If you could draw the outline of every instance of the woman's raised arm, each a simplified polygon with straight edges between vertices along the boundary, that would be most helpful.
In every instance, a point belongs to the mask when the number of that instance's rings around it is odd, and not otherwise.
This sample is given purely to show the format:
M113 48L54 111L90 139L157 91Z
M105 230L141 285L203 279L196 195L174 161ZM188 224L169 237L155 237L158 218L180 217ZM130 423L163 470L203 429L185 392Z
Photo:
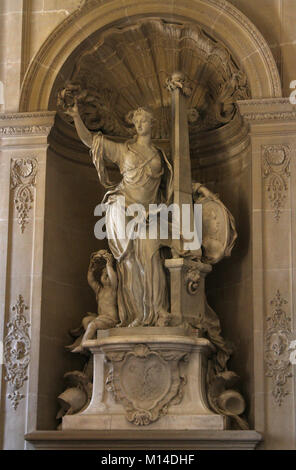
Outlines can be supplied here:
M87 128L80 117L77 102L75 99L75 103L73 107L67 110L67 114L68 114L73 117L75 126L79 137L84 144L88 147L91 148L92 146L93 136L92 134Z

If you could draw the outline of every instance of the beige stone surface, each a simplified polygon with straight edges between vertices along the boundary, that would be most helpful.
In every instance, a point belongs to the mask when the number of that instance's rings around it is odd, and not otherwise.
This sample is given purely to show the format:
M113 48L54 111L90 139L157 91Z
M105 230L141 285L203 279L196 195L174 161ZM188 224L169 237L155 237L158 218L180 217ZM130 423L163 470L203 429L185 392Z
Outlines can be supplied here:
M32 322L32 328L29 332L29 340L36 325L40 311L36 308L36 297L40 299L41 291L41 284L38 276L40 272L38 263L42 262L42 246L43 234L41 218L34 219L34 208L36 200L41 199L45 188L30 180L30 163L35 158L38 166L38 159L42 160L45 155L47 147L46 140L54 119L54 113L44 113L36 115L0 115L1 141L1 161L6 170L7 178L6 183L1 188L9 202L7 204L7 218L6 239L2 239L2 247L6 249L1 261L2 268L7 271L0 288L6 291L5 300L1 305L1 316L3 328L9 320L13 320L13 308L18 298L22 297L28 309L23 311L26 323ZM15 437L14 446L20 448L24 447L23 434L26 429L26 420L24 411L27 407L27 393L33 379L28 386L28 368L21 373L21 387L17 389L13 376L9 382L4 382L2 377L2 394L1 409L6 421L5 430L2 426L2 445L6 448L13 448L12 439L13 433ZM30 204L24 206L29 219L22 232L19 223L19 212L15 203L16 194L21 200L21 193L17 192L26 184L32 199ZM35 336L30 346L26 345L26 353L30 354L35 348L35 340L40 340ZM13 397L16 392L20 393L20 397L15 396L15 410L9 392ZM13 173L14 161L20 161L20 166ZM16 324L13 325L11 334L16 334ZM3 329L1 338L5 338L8 332ZM13 178L16 178L16 184L12 185ZM12 355L10 361L12 365L14 360ZM21 178L22 170L26 171Z
M54 450L59 449L91 449L95 450L108 448L109 450L132 449L150 450L160 449L173 451L177 449L184 450L227 450L254 450L262 438L259 433L252 431L176 431L142 431L140 434L136 431L128 431L75 431L37 432L29 434L26 437L31 444L29 448Z
M287 309L295 325L295 221L295 108L286 100L274 100L240 104L241 112L250 126L251 147L247 147L246 128L238 121L230 128L218 131L208 136L202 134L194 152L193 173L197 181L201 177L232 211L238 223L239 242L232 258L224 261L210 277L207 285L212 304L221 315L223 330L239 347L233 361L243 379L251 425L264 434L266 448L295 447L294 424L295 396L294 379L288 379L285 386L288 393L281 407L275 404L271 395L273 379L265 376L264 350L265 346L266 317L270 312L270 303L278 288L288 302ZM71 327L73 318L79 320L85 308L95 308L83 274L87 266L88 251L95 249L92 238L82 235L93 228L92 206L102 198L96 187L96 174L84 165L75 167L75 149L69 150L65 160L46 153L47 132L36 129L27 134L23 126L44 125L46 119L35 116L13 120L10 116L1 117L0 125L5 128L5 134L1 134L0 191L0 239L1 243L0 338L5 332L5 324L17 295L24 290L33 316L31 331L32 370L39 370L40 328L43 334L42 360L50 364L49 375L62 389L61 374L70 364L61 349L66 340L66 330ZM62 8L59 1L35 0L30 1L0 0L0 79L5 84L5 111L18 111L23 78L31 61L32 68L25 82L21 109L45 110L56 78L64 63L88 35L104 24L103 18L108 23L135 13L159 15L173 14L202 23L226 45L247 70L254 96L270 97L276 95L270 84L273 62L263 59L255 34L246 34L245 27L238 26L212 7L199 9L197 1L155 2L126 2L127 10L111 9L112 0L103 5L104 15L93 16L92 11L51 37L51 46L47 45L34 63L34 56L57 26L66 20L79 4L79 0L64 0ZM296 79L295 50L295 0L252 0L230 0L258 29L263 36L274 58L283 86L283 95L288 97L290 81ZM279 222L275 222L262 175L262 145L290 145L293 150L286 202ZM34 205L24 236L20 236L10 184L10 159L37 157L39 168ZM55 428L55 395L61 390L45 381L46 387L38 397L38 374L29 374L27 430L36 430L37 412L40 428ZM25 401L21 401L15 414L8 399L2 407L1 426L6 422L1 443L7 448L23 447ZM62 360L55 374L53 360L59 360L54 352L47 351L53 344L60 349ZM64 220L73 231L73 250L69 245L71 241L60 228ZM46 250L43 246L45 204L47 208ZM73 194L76 200L70 212L65 208L70 202ZM32 72L38 60L41 68L36 76ZM2 379L2 397L6 392L6 385ZM79 147L79 157L83 163L84 153ZM82 210L87 203L90 209L88 214ZM32 100L24 104L33 89ZM20 132L15 139L13 134L19 126ZM48 188L47 197L44 190L46 183ZM46 267L44 271L43 253Z
M149 410L148 415L154 416L153 420L143 426L136 426L139 431L159 429L226 429L227 423L225 417L214 413L209 409L206 397L206 358L214 348L207 339L187 335L181 328L156 328L157 332L152 328L133 328L131 333L129 328L123 328L119 330L98 333L98 340L87 340L84 344L94 355L94 382L92 399L87 409L81 413L75 415L63 416L62 430L77 429L91 430L98 429L112 430L127 429L134 429L136 425L134 415L140 408L142 412ZM144 381L140 393L136 383L142 379L142 374L132 374L131 369L141 366L137 363L141 362L144 368L143 361L149 369L149 385ZM106 358L113 363L113 388L116 398L106 390L105 383L107 374L106 369ZM180 403L174 403L178 378L181 373L187 378L184 388L184 395L180 395ZM158 407L158 402L163 404L163 399L167 399L168 412L163 414ZM159 367L165 367L160 377L152 373L157 363ZM148 389L153 391L153 400L144 399ZM127 359L121 362L121 355L127 353ZM183 365L182 357L189 355L188 360ZM166 362L163 366L162 351ZM166 395L162 396L165 389Z
M290 438L292 431L294 417L292 412L295 396L294 385L290 378L291 370L288 347L291 336L295 335L291 321L294 299L291 287L293 280L294 252L291 235L292 218L291 207L294 170L291 171L291 157L293 153L295 134L293 128L295 120L294 107L286 100L276 100L272 102L255 102L250 106L246 103L242 105L241 110L250 123L252 139L255 182L254 183L255 209L253 215L256 244L254 248L259 255L254 262L253 284L257 311L262 313L254 318L254 350L261 359L255 366L255 377L259 377L255 384L254 405L256 429L265 430L266 436L265 447L272 449L293 449L294 445ZM268 182L276 177L279 184L277 190ZM283 427L284 420L287 434L278 433L279 426ZM276 358L272 352L272 347L278 351ZM278 213L273 201L278 201ZM269 163L266 167L266 156ZM275 364L280 364L279 370Z

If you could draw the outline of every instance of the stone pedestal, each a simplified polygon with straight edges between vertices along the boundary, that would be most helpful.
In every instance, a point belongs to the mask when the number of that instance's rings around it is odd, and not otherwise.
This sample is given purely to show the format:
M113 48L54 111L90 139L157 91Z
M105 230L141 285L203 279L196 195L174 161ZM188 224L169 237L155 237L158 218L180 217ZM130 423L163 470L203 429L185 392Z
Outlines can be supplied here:
M207 404L205 377L207 366L207 358L214 350L213 346L206 338L199 338L178 327L162 328L128 328L114 329L99 333L98 339L89 341L83 344L94 354L94 381L92 399L87 409L81 413L63 418L62 430L155 430L160 429L191 430L225 430L227 426L226 418L211 411Z

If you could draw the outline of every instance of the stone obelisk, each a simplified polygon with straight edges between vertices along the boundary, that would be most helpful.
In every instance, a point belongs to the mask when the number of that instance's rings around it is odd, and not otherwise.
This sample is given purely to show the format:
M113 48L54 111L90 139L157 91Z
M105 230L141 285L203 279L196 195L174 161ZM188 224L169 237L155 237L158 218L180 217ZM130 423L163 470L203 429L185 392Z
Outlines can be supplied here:
M191 95L191 90L190 86L182 72L175 72L166 82L167 89L171 92L172 98L172 152L174 171L174 203L178 209L180 216L179 220L175 217L175 222L179 224L180 230L180 240L174 240L173 247L174 259L166 260L165 265L170 270L171 286L171 310L173 321L175 324L182 323L185 319L188 308L188 295L184 290L184 277L186 269L189 267L188 262L181 254L189 250L191 255L195 255L198 259L201 253L199 239L197 232L198 227L195 226L192 197L191 165L190 156L189 137L188 114L188 99ZM191 235L195 232L195 236Z
M187 114L188 104L188 99L191 95L191 90L190 86L182 72L175 72L166 82L167 89L171 92L172 98L172 151L174 170L174 203L179 207L180 213L180 242L175 245L182 251L190 249L195 251L192 242L193 239L192 234L194 230L194 221L192 203L192 192L191 169L188 120ZM182 221L187 215L186 223Z

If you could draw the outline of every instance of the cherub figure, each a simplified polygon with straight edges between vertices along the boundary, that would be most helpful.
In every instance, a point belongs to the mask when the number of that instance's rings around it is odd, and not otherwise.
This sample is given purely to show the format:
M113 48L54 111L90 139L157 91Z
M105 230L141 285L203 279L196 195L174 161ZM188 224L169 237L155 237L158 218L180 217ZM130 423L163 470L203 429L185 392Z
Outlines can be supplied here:
M96 296L98 307L98 316L89 322L89 317L85 318L87 324L82 323L86 330L79 346L72 350L72 352L83 352L83 342L94 337L97 330L100 329L107 329L115 327L119 321L117 307L117 286L118 284L117 275L113 267L113 255L106 250L101 250L92 254L88 271L87 279L90 286L94 291Z

